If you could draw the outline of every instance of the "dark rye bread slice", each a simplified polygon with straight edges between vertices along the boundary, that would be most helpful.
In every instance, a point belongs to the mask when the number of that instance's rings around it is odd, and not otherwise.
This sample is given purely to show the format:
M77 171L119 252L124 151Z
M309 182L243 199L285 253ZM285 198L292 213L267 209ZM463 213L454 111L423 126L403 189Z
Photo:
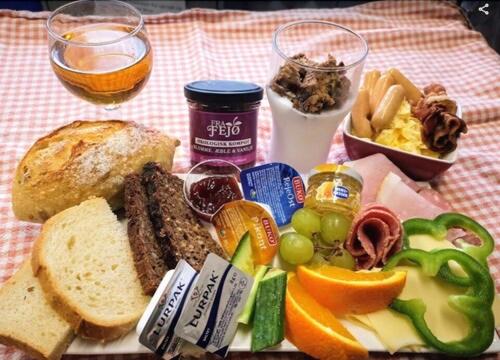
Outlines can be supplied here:
M183 180L167 172L157 163L149 163L144 166L142 182L145 187L148 198L148 204L149 214L156 232L157 239L163 252L165 262L169 268L174 268L180 259L185 259L195 270L200 271L207 256L211 252L225 258L223 250L212 238L208 231L201 223L193 211L184 200L183 193Z
M135 265L143 291L147 295L153 295L159 285L167 270L162 251L156 239L155 232L148 213L148 202L146 192L141 182L141 176L138 174L131 174L125 177L124 200L124 205L128 222L128 236L132 251Z

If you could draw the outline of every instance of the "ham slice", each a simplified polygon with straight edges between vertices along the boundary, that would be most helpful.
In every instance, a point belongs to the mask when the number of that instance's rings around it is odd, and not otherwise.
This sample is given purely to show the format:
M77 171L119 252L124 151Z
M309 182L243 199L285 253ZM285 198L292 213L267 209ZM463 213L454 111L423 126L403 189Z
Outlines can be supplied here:
M431 203L442 209L447 211L451 211L452 209L450 203L437 191L431 188L421 188L418 192L419 195Z
M364 158L353 161L346 162L345 165L352 167L363 177L363 187L361 199L363 205L377 201L376 200L377 194L382 183L385 177L391 172L399 176L406 185L415 191L419 190L420 186L414 181L406 175L393 163L383 154L378 153Z
M369 269L379 266L383 266L386 262L388 258L401 249L402 245L402 226L400 221L396 214L384 206L377 204L368 204L363 207L353 221L353 225L348 235L345 245L346 250L353 256L356 261L357 269Z
M398 215L401 220L406 220L414 217L432 219L438 215L446 211L445 210L435 205L435 203L429 201L411 188L397 175L391 172L384 178L384 179L377 194L376 199L377 203L387 206Z

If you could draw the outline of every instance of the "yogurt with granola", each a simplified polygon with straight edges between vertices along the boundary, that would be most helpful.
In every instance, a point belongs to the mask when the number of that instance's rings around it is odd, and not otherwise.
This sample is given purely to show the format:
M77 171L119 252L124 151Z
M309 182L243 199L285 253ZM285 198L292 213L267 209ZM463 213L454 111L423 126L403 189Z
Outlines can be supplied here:
M306 173L316 165L326 161L330 150L332 139L336 130L353 105L354 95L351 86L351 82L344 72L327 70L343 66L342 62L338 63L334 57L329 55L327 60L321 63L310 60L304 54L298 54L291 58L294 62L288 62L281 66L278 73L267 87L266 91L273 118L273 127L271 145L270 161L288 163L302 173ZM353 83L359 83L359 74L355 74L358 78Z

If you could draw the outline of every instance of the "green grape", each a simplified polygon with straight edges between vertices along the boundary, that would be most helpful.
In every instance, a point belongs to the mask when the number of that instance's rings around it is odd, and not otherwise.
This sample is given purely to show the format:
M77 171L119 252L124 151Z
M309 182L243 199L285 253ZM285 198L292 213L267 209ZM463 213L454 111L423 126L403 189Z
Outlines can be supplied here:
M287 262L294 265L304 264L311 260L314 254L314 246L312 241L308 238L300 234L291 232L283 234L280 239L280 254L283 259Z
M348 233L351 226L351 221L343 215L338 213L330 213L325 215L321 219L320 225L321 233L321 237L324 242L331 245L336 241L343 243L346 239Z
M346 250L342 250L341 254L337 254L331 257L330 260L330 264L335 266L340 267L351 270L355 270L355 261L351 254L347 251Z
M326 257L319 252L316 252L311 259L309 263L309 264L314 265L320 265L327 264L329 263L327 259L324 258Z
M307 237L311 239L314 233L319 233L321 229L321 219L319 215L312 210L307 208L303 208L296 211L293 215L291 221L292 226L298 233Z

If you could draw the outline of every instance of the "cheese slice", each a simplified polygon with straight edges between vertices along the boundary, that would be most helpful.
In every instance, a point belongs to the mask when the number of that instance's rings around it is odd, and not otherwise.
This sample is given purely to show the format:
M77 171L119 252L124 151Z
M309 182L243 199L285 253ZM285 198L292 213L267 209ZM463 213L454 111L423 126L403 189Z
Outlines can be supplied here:
M411 248L420 249L426 251L430 251L436 249L444 249L449 248L456 249L456 247L449 241L445 239L441 240L436 239L431 236L422 234L423 235L413 235L409 238L410 246Z
M437 240L429 235L412 235L409 239L411 248L424 250L425 251L429 251L437 249L456 249L458 248L449 241L445 239L441 240ZM450 261L449 264L450 268L455 275L460 276L466 276L466 274L459 264L454 261Z
M445 282L438 278L425 276L418 267L406 266L400 266L395 269L408 272L405 286L399 298L405 300L416 298L421 298L427 306L425 318L431 331L440 339L445 342L459 340L466 336L469 330L468 322L465 316L451 308L448 304L448 296L465 293L465 289ZM349 315L349 319L358 322L373 331L391 354L403 349L413 351L426 346L418 334L409 318L390 309L385 309L375 312L362 315ZM412 248L419 248L427 251L438 248L456 248L453 244L446 240L436 240L426 235L417 235L410 238ZM496 326L500 326L500 300L497 294L493 307L495 318ZM457 271L464 271L456 264L450 264L453 268L457 267Z
M410 321L403 315L389 309L385 309L373 313L361 315L348 315L347 319L352 322L353 320L374 333L390 354L393 354L402 349L413 351L417 351L424 346L424 344Z

